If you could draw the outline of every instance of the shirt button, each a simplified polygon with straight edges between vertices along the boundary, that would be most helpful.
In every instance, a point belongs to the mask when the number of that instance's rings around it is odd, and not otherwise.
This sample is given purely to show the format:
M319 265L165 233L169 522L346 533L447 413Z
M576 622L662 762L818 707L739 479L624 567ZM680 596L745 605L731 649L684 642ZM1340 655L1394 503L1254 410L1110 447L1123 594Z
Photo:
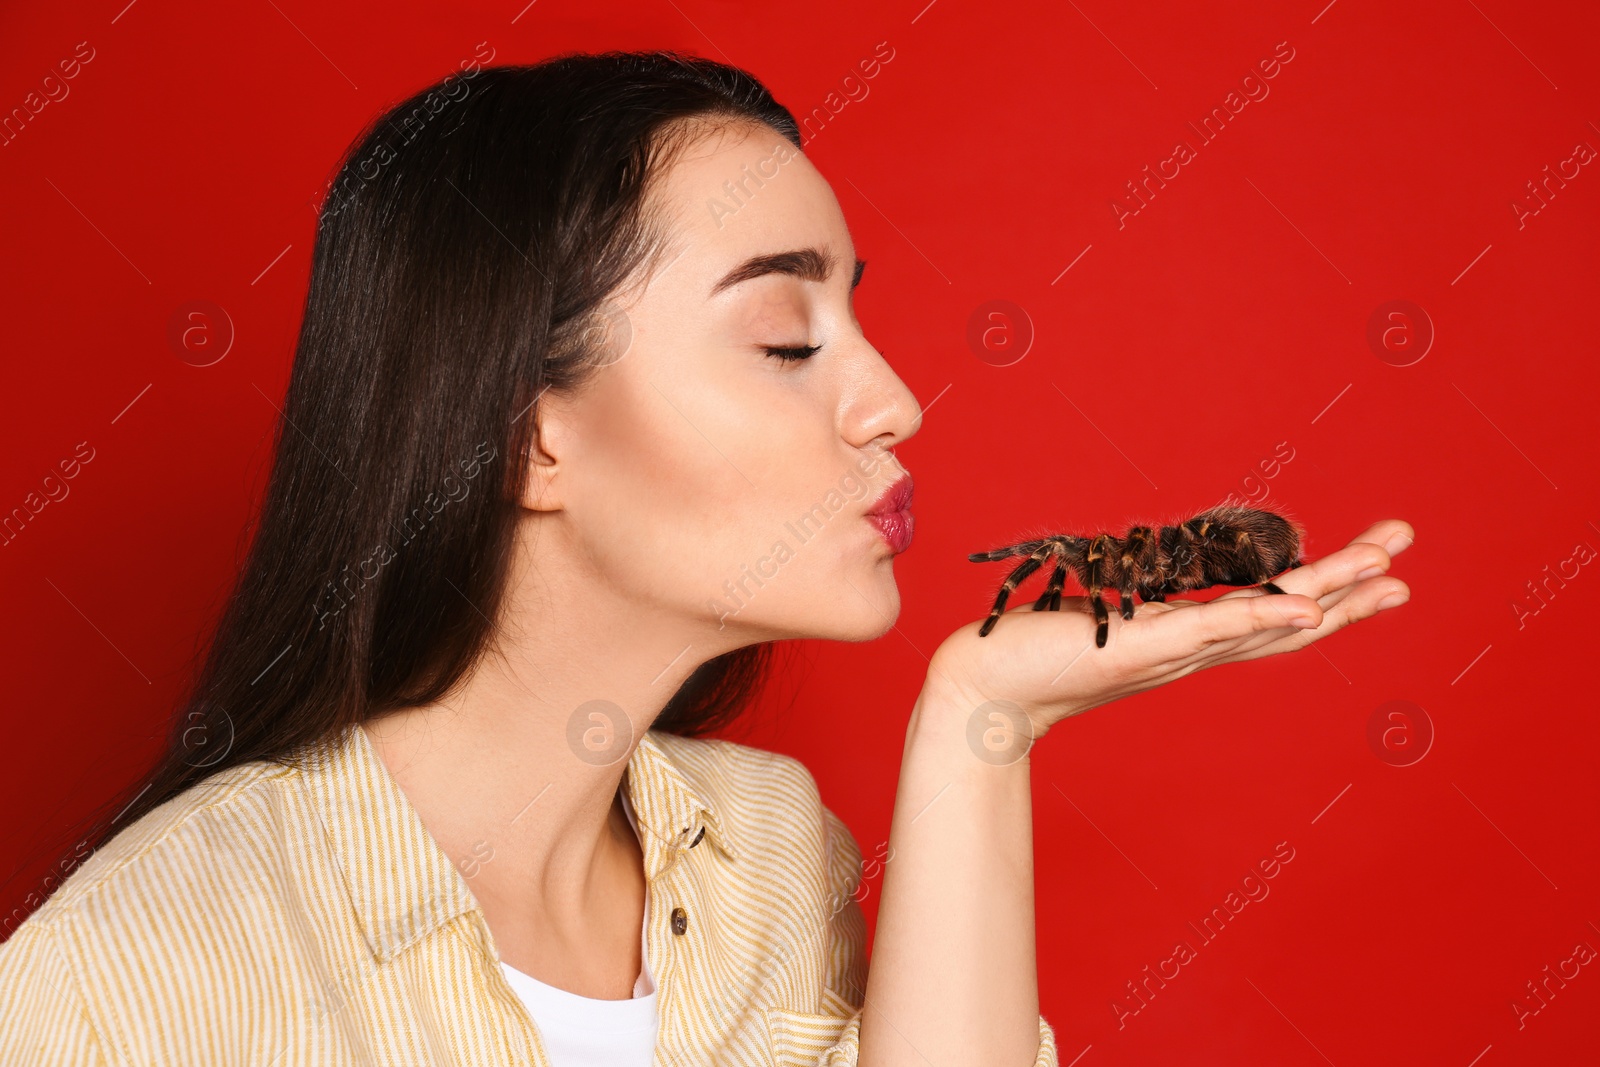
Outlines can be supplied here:
M692 848L698 845L704 836L705 832L705 827L701 826L698 833L688 847Z
M687 915L685 911L682 907L675 907L671 914L671 927L675 935L682 935L686 932L687 922Z

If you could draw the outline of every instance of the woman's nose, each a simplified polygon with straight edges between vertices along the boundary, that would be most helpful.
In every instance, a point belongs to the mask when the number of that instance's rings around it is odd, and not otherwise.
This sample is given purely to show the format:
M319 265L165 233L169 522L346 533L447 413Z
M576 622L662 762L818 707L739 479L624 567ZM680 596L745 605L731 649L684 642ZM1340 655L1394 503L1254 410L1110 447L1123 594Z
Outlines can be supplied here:
M921 427L923 409L916 397L890 366L882 354L874 351L869 358L871 369L869 384L855 405L860 420L857 429L858 445L870 440L878 440L884 448L891 448L913 436Z

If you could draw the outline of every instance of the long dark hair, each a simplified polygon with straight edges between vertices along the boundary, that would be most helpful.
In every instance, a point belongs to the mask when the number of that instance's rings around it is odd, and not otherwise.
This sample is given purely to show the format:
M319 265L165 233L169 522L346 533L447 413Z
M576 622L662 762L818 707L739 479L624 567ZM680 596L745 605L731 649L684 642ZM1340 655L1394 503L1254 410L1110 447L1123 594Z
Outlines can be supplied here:
M532 65L465 68L388 109L356 139L321 205L309 289L259 523L161 762L126 795L134 799L96 835L99 841L223 768L255 760L289 761L322 748L347 727L388 711L436 702L487 649L504 596L523 480L542 392L576 390L600 367L608 296L657 261L663 235L643 208L650 183L697 131L728 121L764 123L799 147L796 121L759 81L740 69L679 52L566 53ZM714 732L738 716L760 686L771 645L757 643L703 663L671 698L653 728L691 736Z

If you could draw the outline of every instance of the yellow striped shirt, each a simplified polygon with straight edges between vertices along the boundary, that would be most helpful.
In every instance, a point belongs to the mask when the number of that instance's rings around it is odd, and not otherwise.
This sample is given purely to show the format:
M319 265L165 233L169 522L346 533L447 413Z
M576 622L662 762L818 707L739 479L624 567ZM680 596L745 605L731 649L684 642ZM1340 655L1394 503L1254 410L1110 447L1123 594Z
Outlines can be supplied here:
M504 976L492 937L462 873L440 849L360 728L351 728L325 758L294 767L256 761L219 773L144 816L84 862L0 949L0 1064L166 1065L526 1065L550 1067L537 1026ZM866 971L864 918L855 897L862 873L860 848L843 822L822 804L812 775L794 758L731 742L647 731L630 757L623 782L638 821L649 893L646 944L659 999L658 1066L845 1067L856 1064ZM1057 1065L1054 1035L1041 1015L1037 1067Z

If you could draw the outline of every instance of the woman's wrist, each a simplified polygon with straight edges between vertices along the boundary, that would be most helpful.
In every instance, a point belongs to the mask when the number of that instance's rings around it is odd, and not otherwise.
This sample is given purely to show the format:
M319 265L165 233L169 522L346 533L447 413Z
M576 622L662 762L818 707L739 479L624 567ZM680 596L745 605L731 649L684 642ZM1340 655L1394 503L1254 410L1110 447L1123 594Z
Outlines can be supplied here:
M978 694L935 669L930 670L914 706L907 730L907 755L913 747L947 754L974 771L1013 766L1027 767L1032 748L1045 734L1023 707L1015 701Z
M926 1066L923 1050L937 1048L951 1063L1032 1062L1039 1046L1037 967L1035 947L1031 769L1026 755L1030 732L1025 724L1018 739L1006 710L931 670L911 715L897 788L866 998L876 1009L865 1014L861 1031L861 1063Z

